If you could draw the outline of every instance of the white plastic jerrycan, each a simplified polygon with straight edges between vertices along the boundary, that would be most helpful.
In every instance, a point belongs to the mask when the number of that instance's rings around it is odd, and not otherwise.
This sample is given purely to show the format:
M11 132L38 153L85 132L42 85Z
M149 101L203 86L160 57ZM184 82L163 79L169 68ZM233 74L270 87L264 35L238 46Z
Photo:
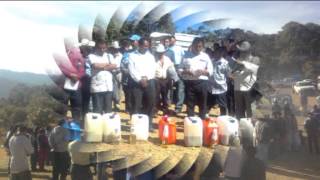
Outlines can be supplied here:
M103 142L108 143L120 142L121 138L121 119L119 115L120 114L114 113L105 113L107 114L103 114L102 118L104 123L103 126Z
M148 140L149 134L149 119L147 115L143 114L133 114L131 120L131 133L136 136L136 140Z
M184 137L185 145L188 146L202 146L203 140L203 125L202 120L198 117L186 117L184 120Z
M230 143L229 141L231 136L239 136L239 123L237 119L233 117L225 115L226 116L219 116L217 120L218 125L219 127L219 131L220 141L222 145L229 145Z
M96 113L87 113L85 117L84 128L84 141L87 142L102 142L103 134L103 122L102 117L100 114Z

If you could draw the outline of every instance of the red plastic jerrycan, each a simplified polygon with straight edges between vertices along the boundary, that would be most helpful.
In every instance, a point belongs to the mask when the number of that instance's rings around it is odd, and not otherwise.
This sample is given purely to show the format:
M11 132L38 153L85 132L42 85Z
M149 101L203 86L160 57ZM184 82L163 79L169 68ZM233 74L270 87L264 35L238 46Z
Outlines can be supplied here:
M219 142L219 128L217 122L217 118L205 118L207 119L203 120L203 141L205 146L210 146L214 144L218 144Z
M175 121L170 119L167 115L166 115L162 117L159 122L159 137L162 143L165 144L175 144L176 142L176 125Z

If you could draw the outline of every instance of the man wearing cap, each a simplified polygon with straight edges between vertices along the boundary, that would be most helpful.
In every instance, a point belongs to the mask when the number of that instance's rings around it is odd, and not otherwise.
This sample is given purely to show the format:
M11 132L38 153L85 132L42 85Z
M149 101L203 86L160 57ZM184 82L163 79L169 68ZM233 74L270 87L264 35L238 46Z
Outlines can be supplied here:
M149 123L150 131L153 131L153 127L152 123L155 104L156 98L156 88L155 77L156 69L157 65L154 56L149 52L150 45L149 40L145 38L141 38L139 41L139 46L138 50L134 52L129 55L129 63L128 67L130 75L133 80L132 87L133 98L132 114L142 113L149 115Z
M199 105L199 115L201 119L206 119L207 107L208 81L209 77L213 72L213 68L212 63L208 55L202 51L204 47L204 40L201 38L195 38L192 43L191 51L188 51L184 56L181 66L182 70L181 74L186 86L186 94L187 114L189 117L195 115L194 111L195 105Z
M180 68L180 65L182 61L183 57L185 53L181 46L176 45L176 40L175 36L171 36L170 40L170 44L169 49L172 51L174 55L172 60L174 63L175 69L177 73ZM182 79L178 79L180 80L175 81L175 85L176 89L174 93L176 98L177 98L175 106L175 111L176 113L180 113L182 109L183 103L184 105L185 94L185 90L184 83Z
M133 34L130 38L129 37L130 43L127 40L123 41L122 46L123 46L122 51L123 57L121 61L120 67L122 74L122 85L125 97L125 110L131 114L132 114L132 87L131 89L133 80L130 75L128 67L129 61L129 55L137 50L138 45L138 41L139 41L141 37L138 35ZM130 49L130 47L131 45L134 48Z
M168 114L168 105L169 107L168 99L169 81L168 77L167 76L167 72L170 67L173 68L173 64L169 58L165 55L166 50L162 44L159 44L156 49L157 68L156 70L157 90L157 103L158 109L163 111L164 114Z
M235 105L236 117L239 119L248 117L248 118L252 117L251 100L251 95L250 93L257 79L257 74L259 67L259 60L251 55L250 50L251 46L249 42L248 41L244 41L237 45L237 49L240 51L240 55L239 59L233 61L237 63L237 66L233 72L234 86Z
M107 45L105 41L101 39L96 42L95 52L89 55L89 60L92 67L91 89L92 97L93 108L93 112L100 113L108 113L112 112L112 107L113 85L113 80L112 70L116 69L117 67L116 63L112 55L106 52L107 50Z

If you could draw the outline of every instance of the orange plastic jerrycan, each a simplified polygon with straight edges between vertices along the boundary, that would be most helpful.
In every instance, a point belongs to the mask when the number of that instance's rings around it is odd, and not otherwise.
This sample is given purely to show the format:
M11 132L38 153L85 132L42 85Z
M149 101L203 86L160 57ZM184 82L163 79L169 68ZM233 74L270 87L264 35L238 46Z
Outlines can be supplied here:
M171 119L166 115L162 117L159 122L159 135L160 141L164 144L175 144L176 142L176 125L175 121Z
M214 144L218 144L219 142L219 130L217 122L217 118L205 118L207 119L203 120L203 141L205 146L210 146Z

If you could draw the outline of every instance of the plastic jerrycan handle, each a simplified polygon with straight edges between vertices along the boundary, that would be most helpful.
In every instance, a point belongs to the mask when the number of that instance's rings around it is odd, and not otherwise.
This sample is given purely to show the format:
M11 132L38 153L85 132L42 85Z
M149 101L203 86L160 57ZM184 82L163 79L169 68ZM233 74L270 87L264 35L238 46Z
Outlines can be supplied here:
M188 118L192 123L196 123L198 121L191 119L189 116Z
M116 115L115 111L110 117L112 119L114 119Z

